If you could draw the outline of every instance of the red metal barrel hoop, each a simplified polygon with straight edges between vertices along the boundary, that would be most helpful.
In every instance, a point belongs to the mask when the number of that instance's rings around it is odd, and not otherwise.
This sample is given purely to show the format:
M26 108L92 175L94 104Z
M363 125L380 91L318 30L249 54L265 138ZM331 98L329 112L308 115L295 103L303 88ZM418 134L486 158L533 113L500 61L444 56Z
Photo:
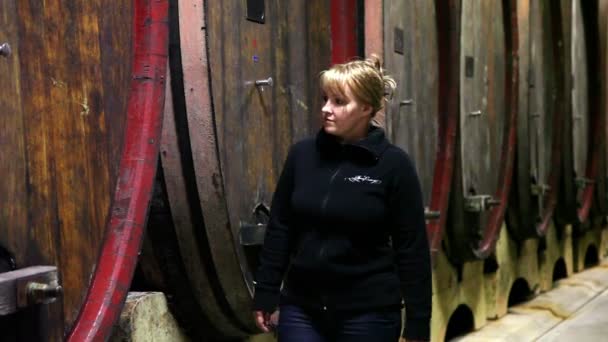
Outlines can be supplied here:
M357 0L332 0L330 9L331 11L331 40L332 44L331 49L331 64L343 63L357 56L357 26L358 22L357 17Z
M436 0L437 42L439 46L438 52L439 56L439 67L438 120L439 146L437 154L430 207L431 211L440 211L440 216L438 220L433 220L427 223L427 231L431 252L433 258L441 248L444 228L446 224L450 190L452 182L456 136L458 125L459 91L458 87L451 86L454 82L458 82L459 73L457 68L450 67L449 61L458 59L459 51L455 45L459 38L459 31L451 28L449 15L460 15L456 10L457 6L456 1L448 1Z
M603 128L605 124L605 113L601 113L601 99L599 83L600 83L600 74L596 72L589 72L588 90L589 112L592 121L591 124L592 129L590 139L588 146L588 157L586 163L585 179L595 180L598 175L599 164L603 145ZM598 1L586 1L583 6L583 27L585 39L587 43L587 59L586 61L588 70L599 70L601 66L600 61L600 52L598 12ZM577 212L579 222L586 222L589 216L593 201L595 189L595 183L592 182L586 185L583 191L581 205Z
M561 165L561 155L560 151L562 147L561 141L562 127L560 123L565 114L563 106L564 77L563 73L556 72L556 90L557 88L556 100L558 103L555 107L555 117L560 119L555 121L553 127L555 134L558 138L553 140L552 153L554 157L554 167L549 176L549 184L555 188L550 193L547 202L547 207L544 213L541 214L541 222L536 228L537 235L541 237L546 235L552 221L555 210L558 200L558 193L559 179L561 174L559 166ZM551 22L551 26L554 42L563 42L563 33L561 21L562 17L558 2L552 2L550 6ZM557 66L564 65L565 58L563 44L553 44L553 57Z
M124 150L122 154L117 185L106 229L105 238L92 281L83 307L67 339L69 341L102 341L108 338L123 306L130 284L137 260L153 185L159 149L164 94L168 41L168 1L136 0L134 4L133 37L134 47L131 92L129 98Z

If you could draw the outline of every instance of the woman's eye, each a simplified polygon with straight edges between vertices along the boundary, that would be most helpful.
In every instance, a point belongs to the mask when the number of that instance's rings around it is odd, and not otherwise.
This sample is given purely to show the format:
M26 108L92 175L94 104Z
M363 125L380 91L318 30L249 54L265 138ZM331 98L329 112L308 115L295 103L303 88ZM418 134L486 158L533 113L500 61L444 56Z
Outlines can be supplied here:
M323 95L325 96L322 97L324 102L327 102L328 100L328 96Z
M341 105L345 104L345 101L344 100L340 98L336 98L335 101L336 104Z

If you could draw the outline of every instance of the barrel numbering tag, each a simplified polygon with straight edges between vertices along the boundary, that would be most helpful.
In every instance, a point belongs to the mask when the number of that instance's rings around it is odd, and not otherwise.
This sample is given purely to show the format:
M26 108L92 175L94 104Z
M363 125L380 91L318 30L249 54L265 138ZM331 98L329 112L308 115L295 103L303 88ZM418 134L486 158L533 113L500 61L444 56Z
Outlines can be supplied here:
M247 0L247 12L246 16L247 20L248 20L262 24L266 23L265 22L265 0Z
M472 78L474 75L474 58L471 56L466 56L465 59L465 76L468 78Z
M394 52L403 55L404 53L404 30L398 27L394 27Z

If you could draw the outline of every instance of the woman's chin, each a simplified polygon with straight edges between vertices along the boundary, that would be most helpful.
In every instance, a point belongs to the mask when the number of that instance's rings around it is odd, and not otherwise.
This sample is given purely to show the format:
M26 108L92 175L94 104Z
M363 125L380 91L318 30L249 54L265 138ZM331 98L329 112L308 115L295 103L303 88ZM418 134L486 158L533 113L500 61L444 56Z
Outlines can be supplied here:
M324 131L329 134L335 134L336 132L336 127L330 124L324 124L323 127Z

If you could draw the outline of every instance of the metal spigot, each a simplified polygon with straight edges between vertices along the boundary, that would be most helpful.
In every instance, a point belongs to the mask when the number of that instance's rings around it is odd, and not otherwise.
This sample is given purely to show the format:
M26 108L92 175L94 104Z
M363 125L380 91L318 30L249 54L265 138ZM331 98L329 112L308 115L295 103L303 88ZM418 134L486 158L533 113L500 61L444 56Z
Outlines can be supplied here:
M273 81L272 77L267 78L269 79L260 80L256 80L255 82L255 86L259 87L268 86L272 87L273 85Z
M475 195L471 196L465 196L465 210L471 212L481 212L486 211L490 209L495 206L500 205L501 201L496 199L489 195Z
M33 303L48 303L52 302L56 299L62 295L63 289L61 285L55 284L48 284L36 282L29 282L26 286L27 296L29 301Z

